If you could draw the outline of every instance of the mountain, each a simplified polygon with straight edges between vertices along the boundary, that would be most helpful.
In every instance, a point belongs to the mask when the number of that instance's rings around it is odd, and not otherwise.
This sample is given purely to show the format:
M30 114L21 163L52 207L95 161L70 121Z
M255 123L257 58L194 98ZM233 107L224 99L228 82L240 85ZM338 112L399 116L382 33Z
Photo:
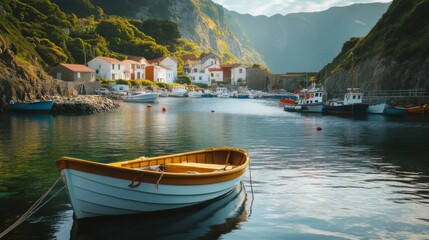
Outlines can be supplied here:
M302 13L289 14L284 16L280 15L275 15L270 17L262 16L254 16L232 12L231 15L241 29L248 37L253 44L256 50L263 56L266 63L272 72L282 73L283 72L319 71L324 65L332 60L340 50L343 43L351 37L362 36L366 35L382 15L388 8L389 4L383 3L374 3L370 4L357 4L345 7L334 7L322 12Z
M263 63L262 56L254 49L253 45L245 35L231 18L228 11L221 6L212 2L211 0L159 0L155 1L151 0L129 0L121 1L121 5L114 0L91 0L93 4L102 8L106 14L110 14L130 17L143 20L152 19L167 19L177 23L179 26L180 32L183 37L194 42L206 51L212 51L217 54L225 61L243 61L249 63ZM232 29L235 30L233 34Z
M261 16L253 16L246 14L239 14L228 10L210 0L184 0L180 1L172 0L124 0L119 4L113 0L91 0L72 0L80 2L85 1L87 4L81 4L83 12L88 12L88 5L98 6L103 9L106 14L110 14L131 17L145 20L154 18L171 20L178 24L183 37L196 43L207 51L212 51L218 54L225 61L237 59L244 62L265 64L273 72L278 73L292 71L318 71L340 51L342 43L351 37L358 36L365 36L390 5L385 3L359 4L344 7L335 7L323 12L289 14L285 16L277 15L271 17ZM66 0L55 0L58 4Z
M365 90L392 90L421 88L425 89L429 89L429 16L429 0L394 0L386 12L373 28L365 37L359 38L352 38L344 44L340 53L335 57L333 61L325 66L319 73L317 77L323 82L325 87L330 93L339 92L344 92L346 88L351 86L352 73L356 80L355 86L360 87ZM352 69L352 60L355 67Z

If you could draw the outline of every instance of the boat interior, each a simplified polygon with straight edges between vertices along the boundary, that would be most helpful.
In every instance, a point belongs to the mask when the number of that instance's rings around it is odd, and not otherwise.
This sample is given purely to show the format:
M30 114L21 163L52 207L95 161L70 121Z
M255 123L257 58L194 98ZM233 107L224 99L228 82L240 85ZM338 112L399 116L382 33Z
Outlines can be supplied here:
M132 161L115 163L109 164L114 166L151 171L157 171L177 173L204 173L231 170L245 163L247 156L243 153L238 151L224 150L219 150L215 151L210 151L198 152L182 155L170 155L162 157L148 158L143 157Z

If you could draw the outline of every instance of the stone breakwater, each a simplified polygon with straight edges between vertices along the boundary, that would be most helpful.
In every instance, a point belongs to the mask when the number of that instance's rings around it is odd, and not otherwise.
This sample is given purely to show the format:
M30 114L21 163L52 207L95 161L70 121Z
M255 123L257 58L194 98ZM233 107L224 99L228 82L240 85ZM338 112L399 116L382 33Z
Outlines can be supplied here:
M120 104L108 98L102 96L92 95L85 95L87 96L69 97L62 97L56 96L51 99L55 101L52 110L52 114L90 114L102 112L109 111L119 108Z

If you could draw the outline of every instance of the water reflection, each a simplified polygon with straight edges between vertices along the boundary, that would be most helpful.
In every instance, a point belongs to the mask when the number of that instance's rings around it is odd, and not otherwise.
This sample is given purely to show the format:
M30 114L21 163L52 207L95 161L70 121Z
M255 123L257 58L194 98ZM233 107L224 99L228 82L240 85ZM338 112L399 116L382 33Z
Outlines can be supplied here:
M239 227L241 222L247 221L247 213L246 209L247 195L243 184L240 184L229 194L206 205L195 208L172 212L131 216L107 217L91 219L75 220L71 232L71 239L79 240L88 239L183 239L219 239L222 235L230 232Z

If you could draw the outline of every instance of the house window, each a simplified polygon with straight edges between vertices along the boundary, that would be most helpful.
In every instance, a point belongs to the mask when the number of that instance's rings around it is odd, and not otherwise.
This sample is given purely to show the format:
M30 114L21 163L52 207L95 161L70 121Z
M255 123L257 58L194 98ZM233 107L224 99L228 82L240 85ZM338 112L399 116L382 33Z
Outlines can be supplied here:
M211 77L214 77L214 73L211 73Z
M202 76L199 76L199 80L202 80Z
M81 73L79 72L77 72L77 79L80 79L81 77Z
M96 73L97 74L99 74L99 70L97 68Z
M112 69L115 69L115 65L113 63L112 65Z
M244 71L240 68L239 71L240 74Z
M194 73L196 73L197 72L197 68L194 68Z

